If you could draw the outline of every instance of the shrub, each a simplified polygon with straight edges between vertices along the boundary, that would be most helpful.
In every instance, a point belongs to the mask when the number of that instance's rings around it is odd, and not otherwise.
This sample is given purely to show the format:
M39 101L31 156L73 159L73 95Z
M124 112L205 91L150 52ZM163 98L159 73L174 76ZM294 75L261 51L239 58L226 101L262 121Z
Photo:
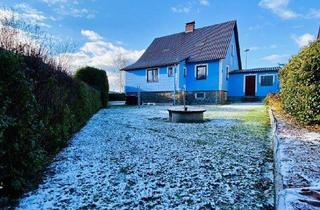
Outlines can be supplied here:
M138 105L138 97L136 96L128 96L130 95L126 96L126 105Z
M92 67L85 67L77 70L76 75L77 78L85 82L85 83L98 90L101 92L101 95L102 104L105 108L108 104L108 95L109 89L107 76L105 71L104 70L100 70Z
M43 130L43 125L39 120L39 114L38 116L39 107L32 93L33 89L32 82L26 76L23 70L22 57L0 50L0 105L1 109L0 114L0 157L1 161L0 170L1 195L4 190L7 194L16 195L26 186L30 185L34 181L34 175L38 173L42 169L42 165L45 159L44 152L39 143L41 131Z
M320 41L316 41L309 46L301 50L299 54L293 57L290 61L280 72L281 91L280 94L284 110L295 118L301 123L306 124L320 124Z
M38 26L29 25L22 20L17 20L12 12L6 11L8 15L0 20L0 138L0 208L6 205L8 200L10 201L35 185L40 179L41 172L56 153L66 144L73 133L79 130L93 114L101 108L102 104L100 92L66 73L64 59L55 59L55 55L68 52L68 45L64 46L62 42L55 43L47 34L42 32ZM67 51L59 51L62 49Z
M112 101L125 101L126 99L125 93L109 93L109 100Z
M100 92L81 81L70 76L53 65L44 63L41 57L31 56L23 56L0 49L0 160L0 207L6 197L12 198L16 197L36 184L39 180L41 172L55 154L63 147L64 147L74 132L78 131L95 112L99 110L102 105Z
M264 100L265 105L269 106L270 107L274 110L280 112L282 111L282 107L280 95L278 94L273 93L269 93L265 99Z

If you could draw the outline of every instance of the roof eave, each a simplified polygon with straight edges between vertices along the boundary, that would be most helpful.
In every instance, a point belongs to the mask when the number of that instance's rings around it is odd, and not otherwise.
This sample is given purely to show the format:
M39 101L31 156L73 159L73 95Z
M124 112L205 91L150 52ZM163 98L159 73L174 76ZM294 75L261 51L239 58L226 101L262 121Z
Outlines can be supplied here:
M240 71L242 69L241 56L240 49L239 38L238 34L237 21L235 21L234 32L235 35L235 39L237 47L238 61Z
M129 68L131 67L127 68L127 67L120 70L123 71L129 71L136 70L145 69L152 68L161 67L173 65L180 63L180 60L179 62L175 62L163 64L154 65L144 66L135 67Z

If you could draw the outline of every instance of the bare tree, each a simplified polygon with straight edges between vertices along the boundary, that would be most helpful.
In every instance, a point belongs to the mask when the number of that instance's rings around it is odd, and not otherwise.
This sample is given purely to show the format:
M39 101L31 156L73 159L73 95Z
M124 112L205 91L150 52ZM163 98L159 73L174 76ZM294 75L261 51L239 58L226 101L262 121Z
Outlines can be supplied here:
M123 87L124 87L123 80L123 71L120 70L127 66L129 61L123 54L123 53L119 52L121 53L116 54L114 58L113 59L113 65L119 73L119 90L120 92L124 92Z
M65 54L72 52L75 48L75 44L69 40L65 41L58 40L53 36L41 30L39 26L25 22L19 15L17 12L10 8L2 8L1 10L5 15L0 16L0 48L19 54L36 58L41 58L42 61L55 67L59 70L66 71L71 67L67 64L69 63L68 58Z

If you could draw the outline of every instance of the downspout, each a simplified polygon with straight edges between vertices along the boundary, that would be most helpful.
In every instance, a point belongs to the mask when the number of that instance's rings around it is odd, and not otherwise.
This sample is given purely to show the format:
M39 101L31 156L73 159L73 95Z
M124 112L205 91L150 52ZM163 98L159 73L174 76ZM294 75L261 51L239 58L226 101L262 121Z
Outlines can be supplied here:
M176 72L177 64L175 64L174 67L173 71L174 69L174 89L173 93L174 91L173 104L175 107L176 103L176 74L177 70Z
M223 59L220 59L219 62L219 85L218 89L221 90L222 90L223 83L223 79L222 68Z

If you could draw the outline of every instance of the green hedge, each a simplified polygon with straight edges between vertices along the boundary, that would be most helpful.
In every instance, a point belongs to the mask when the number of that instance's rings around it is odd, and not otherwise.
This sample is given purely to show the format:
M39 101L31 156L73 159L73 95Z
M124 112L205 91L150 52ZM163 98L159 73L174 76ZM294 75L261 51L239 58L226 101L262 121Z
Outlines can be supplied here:
M309 46L301 50L299 54L293 57L285 67L280 71L280 75L281 89L280 94L283 107L285 111L297 119L300 123L307 124L320 124L320 41L316 41Z
M80 80L74 78L52 66L43 63L41 58L23 57L7 51L0 50L0 160L0 208L7 199L16 197L36 184L41 176L41 172L51 159L61 148L65 146L71 136L83 126L90 117L102 107L101 96L100 92L95 89L90 87Z
M92 87L100 91L101 93L101 98L103 106L106 107L108 104L108 96L109 88L107 76L105 71L104 70L100 70L96 68L92 67L83 67L85 68L81 68L76 71L76 77Z
M0 105L1 109L0 116L0 169L1 197L8 195L17 195L22 189L31 184L34 175L40 171L45 160L45 152L39 144L41 132L45 126L39 120L39 107L33 94L33 87L32 83L26 76L23 70L22 59L18 56L0 51Z
M126 100L126 96L125 93L109 93L109 100L112 101L124 101Z

